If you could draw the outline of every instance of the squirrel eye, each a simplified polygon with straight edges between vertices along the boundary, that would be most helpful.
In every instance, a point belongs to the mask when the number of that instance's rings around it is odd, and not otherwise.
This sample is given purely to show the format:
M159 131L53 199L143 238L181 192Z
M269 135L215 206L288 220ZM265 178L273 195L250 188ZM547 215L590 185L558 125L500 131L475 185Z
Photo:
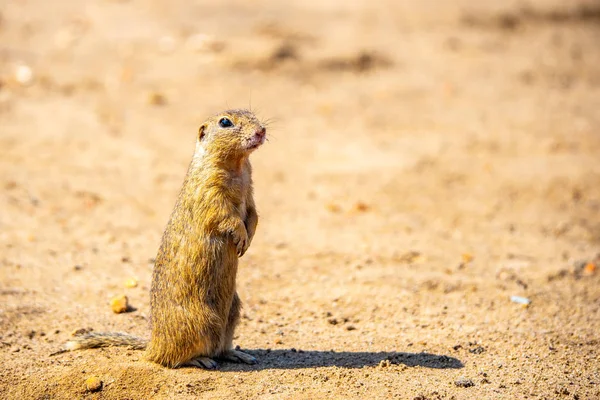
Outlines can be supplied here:
M220 127L225 128L232 127L233 125L232 121L229 119L225 117L223 117L218 122Z

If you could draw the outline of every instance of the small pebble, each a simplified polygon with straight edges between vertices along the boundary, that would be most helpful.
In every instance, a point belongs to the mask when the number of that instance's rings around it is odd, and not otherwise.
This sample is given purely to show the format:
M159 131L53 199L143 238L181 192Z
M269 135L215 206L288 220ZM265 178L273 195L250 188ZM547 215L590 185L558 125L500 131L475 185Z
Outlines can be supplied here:
M15 78L18 83L22 85L26 86L32 83L33 79L33 72L31 68L29 66L25 65L18 65L15 71Z
M124 283L124 286L127 288L134 288L138 286L138 282L136 278L131 277L127 279L126 279Z
M77 336L85 334L91 331L91 329L89 328L80 328L75 330L70 333L71 336ZM57 331L56 333L58 333Z
M583 269L585 275L589 276L594 274L596 271L597 267L595 263L591 262L590 262L586 264Z
M85 382L86 390L90 392L97 392L101 390L103 385L103 383L98 377L94 376L87 378Z
M465 387L463 388L471 387L475 385L472 380L464 377L461 377L454 382L457 387Z
M148 104L155 106L162 106L167 104L167 100L165 96L162 93L158 92L153 92L149 93L148 98L147 100Z
M464 263L469 263L473 261L474 257L471 253L463 253L461 256L463 264Z
M354 205L353 209L354 211L361 212L365 212L370 210L370 206L367 204L362 202L358 202Z
M517 296L511 296L510 299L513 303L521 304L526 306L530 304L531 302L531 300L525 297Z
M120 295L115 297L111 299L110 303L112 311L115 313L123 313L128 311L129 307L128 300L127 296L123 295Z

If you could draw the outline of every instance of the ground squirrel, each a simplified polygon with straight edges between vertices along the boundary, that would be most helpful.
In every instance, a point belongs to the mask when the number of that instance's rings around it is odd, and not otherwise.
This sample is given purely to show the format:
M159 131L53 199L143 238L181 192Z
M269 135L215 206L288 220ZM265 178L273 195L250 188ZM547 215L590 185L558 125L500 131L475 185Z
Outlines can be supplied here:
M65 350L71 350L116 345L130 346L135 349L146 349L145 358L167 367L177 367L187 365L214 369L217 365L213 357L252 364L257 362L254 357L233 348L232 341L235 328L239 320L241 303L236 291L236 279L238 260L247 250L255 233L258 218L253 196L249 154L265 142L266 128L250 110L229 110L211 117L199 127L195 152L173 211L163 236L154 267L151 289L151 336L150 341L121 333L87 333L73 337L65 346Z

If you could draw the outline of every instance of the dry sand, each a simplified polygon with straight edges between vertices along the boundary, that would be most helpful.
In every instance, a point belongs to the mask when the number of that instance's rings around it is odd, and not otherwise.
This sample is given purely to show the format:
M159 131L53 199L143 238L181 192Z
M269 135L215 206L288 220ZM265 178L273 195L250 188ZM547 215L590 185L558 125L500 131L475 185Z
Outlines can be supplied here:
M231 398L298 399L600 399L600 29L600 3L591 0L469 1L182 1L80 1L4 0L0 5L0 399L160 399ZM168 370L142 360L142 353L117 347L52 355L75 329L123 331L147 337L152 260L193 151L196 129L205 116L228 107L251 107L270 122L268 143L253 155L256 198L261 217L254 244L241 260L238 282L245 309L235 342L260 360L256 367L223 362L217 372L190 368ZM134 311L116 315L108 303L115 295L127 295ZM86 392L86 379L96 376L104 383L99 393ZM528 307L510 301L513 294L532 300ZM129 278L137 279L137 287L125 287Z

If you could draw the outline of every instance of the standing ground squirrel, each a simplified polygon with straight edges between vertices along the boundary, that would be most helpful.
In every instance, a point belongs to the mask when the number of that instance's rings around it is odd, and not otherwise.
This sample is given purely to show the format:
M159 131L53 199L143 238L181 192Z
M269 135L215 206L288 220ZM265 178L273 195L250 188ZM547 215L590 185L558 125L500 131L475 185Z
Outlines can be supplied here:
M249 155L265 141L266 129L251 111L244 110L229 110L211 117L199 127L195 152L173 211L163 236L154 267L151 289L151 338L148 340L121 333L88 333L73 337L64 347L69 350L117 345L129 346L135 349L146 349L145 358L167 367L175 367L187 365L212 369L218 367L213 357L252 364L257 362L253 356L233 349L232 342L234 330L239 320L241 303L236 291L236 279L238 260L247 250L255 233L258 219L253 196Z

